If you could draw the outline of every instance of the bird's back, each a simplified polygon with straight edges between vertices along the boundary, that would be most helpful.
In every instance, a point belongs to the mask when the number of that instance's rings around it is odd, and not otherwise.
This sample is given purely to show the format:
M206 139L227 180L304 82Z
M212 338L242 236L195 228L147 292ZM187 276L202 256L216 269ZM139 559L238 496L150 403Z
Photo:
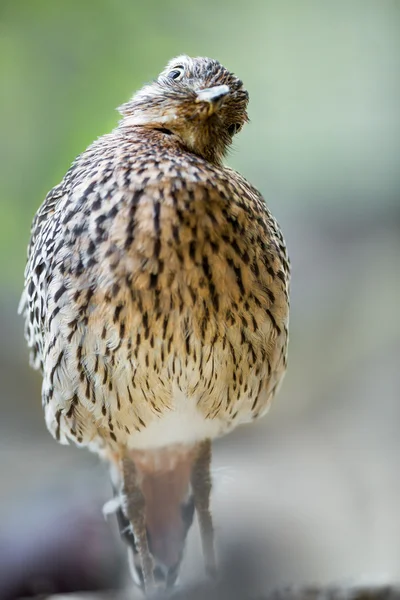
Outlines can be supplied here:
M265 412L286 368L289 269L283 239L261 196L238 173L211 164L182 148L162 132L137 128L120 129L100 139L77 159L62 183L49 194L34 220L26 274L26 285L22 303L33 364L43 370L43 400L48 428L61 442L70 439L95 448L124 446L147 448L214 437Z

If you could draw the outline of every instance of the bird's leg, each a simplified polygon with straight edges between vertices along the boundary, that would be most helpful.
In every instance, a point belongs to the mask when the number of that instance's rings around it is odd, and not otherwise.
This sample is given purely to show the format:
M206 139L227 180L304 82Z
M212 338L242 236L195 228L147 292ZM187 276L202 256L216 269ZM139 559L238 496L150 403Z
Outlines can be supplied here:
M203 552L205 563L206 571L209 576L214 578L217 572L214 545L214 532L210 508L211 480L210 470L211 460L211 440L205 440L199 444L197 454L193 464L191 475L191 482L194 501L199 523Z
M122 460L123 491L125 512L132 526L142 569L144 588L146 592L150 590L154 587L153 560L149 549L146 529L145 510L145 500L139 484L136 467L133 461L126 456Z

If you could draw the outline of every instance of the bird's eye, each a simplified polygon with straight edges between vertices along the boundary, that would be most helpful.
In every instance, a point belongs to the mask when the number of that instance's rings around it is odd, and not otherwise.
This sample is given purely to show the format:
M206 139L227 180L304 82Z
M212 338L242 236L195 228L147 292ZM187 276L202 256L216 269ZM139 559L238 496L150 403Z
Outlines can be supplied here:
M181 79L184 73L184 68L182 65L178 65L172 69L168 74L167 77L170 79L177 80Z
M230 136L234 136L235 134L239 132L242 126L240 123L234 123L228 127L228 132Z

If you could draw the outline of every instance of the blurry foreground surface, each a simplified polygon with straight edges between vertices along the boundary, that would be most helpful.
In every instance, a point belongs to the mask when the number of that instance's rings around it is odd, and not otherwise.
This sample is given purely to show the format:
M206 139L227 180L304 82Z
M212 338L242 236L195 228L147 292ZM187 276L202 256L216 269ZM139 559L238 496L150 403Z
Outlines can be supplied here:
M238 138L228 162L259 187L285 232L293 265L290 361L287 378L269 417L255 426L244 427L215 445L213 504L220 558L247 562L244 578L255 591L288 584L340 581L386 582L400 579L400 479L399 475L400 303L400 172L398 168L400 140L400 3L388 1L277 1L174 3L99 0L96 4L74 0L67 2L3 1L0 10L0 70L4 88L0 98L0 202L1 309L0 382L0 598L33 592L51 592L114 587L125 582L125 559L113 524L103 522L101 507L111 494L106 468L86 451L58 446L45 431L40 404L40 377L28 368L21 321L16 315L31 219L47 191L61 179L74 157L99 135L111 129L119 119L113 109L161 69L172 56L183 53L214 56L242 77L250 93L250 124ZM203 572L197 529L193 529L182 571L182 584L199 580ZM51 580L43 580L43 566Z

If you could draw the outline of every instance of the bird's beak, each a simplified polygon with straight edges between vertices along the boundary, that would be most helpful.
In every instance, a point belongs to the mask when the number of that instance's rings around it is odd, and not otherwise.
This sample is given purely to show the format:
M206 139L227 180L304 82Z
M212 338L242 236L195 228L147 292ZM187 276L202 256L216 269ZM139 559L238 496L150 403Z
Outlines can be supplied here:
M220 85L200 90L197 93L196 103L206 103L208 106L208 116L209 116L218 110L221 105L228 94L230 90L227 85Z

